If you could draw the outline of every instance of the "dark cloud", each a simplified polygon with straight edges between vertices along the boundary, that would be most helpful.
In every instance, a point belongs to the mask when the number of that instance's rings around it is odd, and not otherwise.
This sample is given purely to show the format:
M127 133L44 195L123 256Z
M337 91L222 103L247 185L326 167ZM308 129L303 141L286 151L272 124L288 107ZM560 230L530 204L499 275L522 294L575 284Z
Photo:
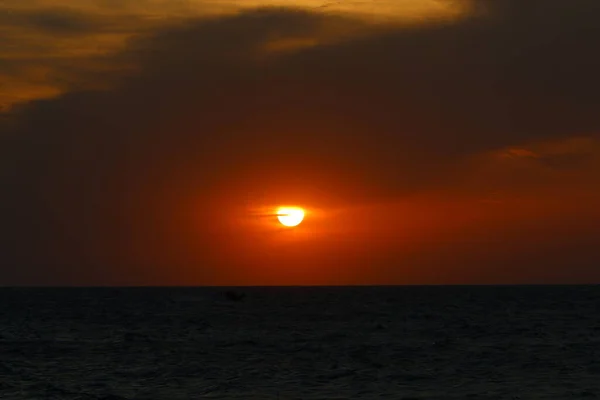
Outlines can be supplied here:
M11 10L0 15L0 25L5 29L12 27L18 28L30 34L34 32L47 35L68 36L103 33L120 33L128 30L139 22L139 17L131 16L99 15L75 9L67 8L44 8L42 9L33 9Z
M2 198L4 252L16 264L35 264L45 259L63 267L63 276L76 276L73 265L90 266L81 276L103 277L96 265L137 265L221 259L223 239L232 233L219 223L218 212L229 212L242 202L322 199L325 204L359 204L447 184L456 178L461 161L480 153L535 140L554 139L599 130L597 114L600 58L595 50L600 37L599 12L596 1L548 1L532 6L499 0L476 3L486 8L463 20L432 25L375 27L364 25L356 35L358 21L292 10L260 10L223 18L193 21L131 41L126 51L110 60L116 66L137 66L136 73L115 73L114 88L100 92L73 92L51 100L33 102L13 112L4 133L1 180L7 194ZM89 24L45 17L34 21L45 29L75 32ZM282 52L269 51L269 43L291 39L311 39L320 44ZM355 35L344 40L330 31L334 23L337 33L352 30ZM189 218L192 202L199 211L192 228Z

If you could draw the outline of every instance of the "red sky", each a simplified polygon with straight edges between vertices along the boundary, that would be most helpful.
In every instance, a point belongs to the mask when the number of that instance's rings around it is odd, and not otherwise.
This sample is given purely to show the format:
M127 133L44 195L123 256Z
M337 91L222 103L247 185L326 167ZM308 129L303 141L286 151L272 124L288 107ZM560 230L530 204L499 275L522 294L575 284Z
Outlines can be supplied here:
M122 2L120 8L91 0L72 6L67 1L9 1L0 6L0 41L10 45L0 50L0 113L2 212L0 285L168 285L596 283L600 281L600 128L598 121L600 11L596 0L531 2L511 0L481 0L454 2L364 2L352 7L321 7L313 2L297 2L294 8L254 8L278 2L227 2L217 9L200 0L175 7L174 2ZM276 224L271 210L280 204L303 206L308 216L298 228L286 231Z

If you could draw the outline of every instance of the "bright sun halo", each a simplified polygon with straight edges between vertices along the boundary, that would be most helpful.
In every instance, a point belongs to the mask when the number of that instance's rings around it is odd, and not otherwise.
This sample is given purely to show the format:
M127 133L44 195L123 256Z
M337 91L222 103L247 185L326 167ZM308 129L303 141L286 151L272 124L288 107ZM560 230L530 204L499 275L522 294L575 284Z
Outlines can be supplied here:
M285 226L292 227L296 226L300 224L304 218L305 213L301 208L293 207L282 207L277 210L277 217L280 223Z

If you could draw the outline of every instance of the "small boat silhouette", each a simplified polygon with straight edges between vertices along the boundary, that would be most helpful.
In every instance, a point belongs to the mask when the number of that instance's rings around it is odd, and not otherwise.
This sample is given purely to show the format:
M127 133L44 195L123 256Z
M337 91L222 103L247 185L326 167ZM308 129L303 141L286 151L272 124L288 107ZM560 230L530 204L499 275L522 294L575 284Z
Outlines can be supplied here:
M240 293L232 291L227 291L226 293L225 291L225 296L228 300L233 301L240 301L244 299L246 295L245 293Z

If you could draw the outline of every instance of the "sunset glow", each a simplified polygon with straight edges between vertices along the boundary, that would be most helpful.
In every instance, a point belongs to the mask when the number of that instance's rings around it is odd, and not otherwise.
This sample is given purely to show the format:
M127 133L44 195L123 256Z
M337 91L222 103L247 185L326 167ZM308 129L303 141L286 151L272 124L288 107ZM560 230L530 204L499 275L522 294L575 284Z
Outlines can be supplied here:
M600 37L598 0L525 2L516 0L394 0L327 2L319 0L79 0L0 0L0 60L0 181L3 191L0 285L99 285L198 286L600 283L600 128L595 95L600 89L598 41Z

